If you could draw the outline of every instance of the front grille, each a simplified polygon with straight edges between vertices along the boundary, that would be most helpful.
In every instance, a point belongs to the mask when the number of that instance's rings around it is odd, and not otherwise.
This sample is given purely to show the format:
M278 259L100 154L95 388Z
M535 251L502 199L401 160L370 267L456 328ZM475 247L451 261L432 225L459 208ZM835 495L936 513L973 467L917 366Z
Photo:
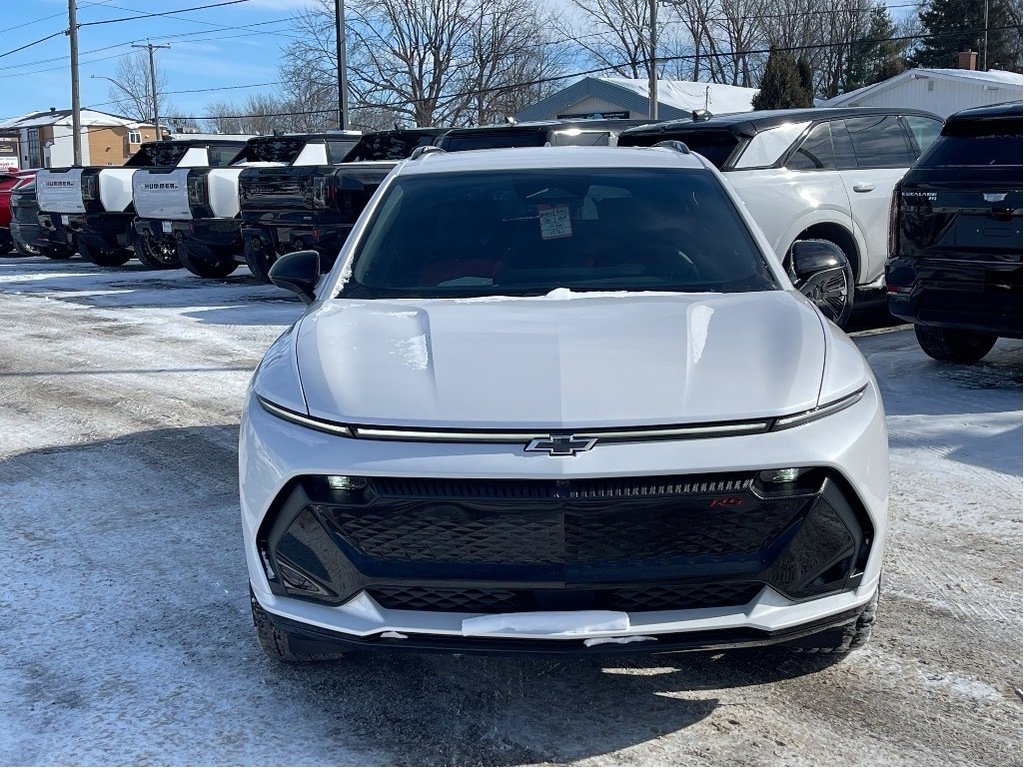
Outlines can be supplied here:
M383 607L389 609L476 613L491 613L548 610L578 610L599 609L632 612L742 606L751 601L764 586L759 582L737 582L720 584L676 585L656 585L624 589L584 590L540 590L489 588L444 588L425 586L373 586L366 591Z
M804 498L763 500L751 493L752 475L734 476L595 479L564 481L493 481L373 478L367 491L368 503L348 505L317 504L317 512L358 555L371 560L422 563L556 565L565 564L618 564L757 553L778 537L800 512Z

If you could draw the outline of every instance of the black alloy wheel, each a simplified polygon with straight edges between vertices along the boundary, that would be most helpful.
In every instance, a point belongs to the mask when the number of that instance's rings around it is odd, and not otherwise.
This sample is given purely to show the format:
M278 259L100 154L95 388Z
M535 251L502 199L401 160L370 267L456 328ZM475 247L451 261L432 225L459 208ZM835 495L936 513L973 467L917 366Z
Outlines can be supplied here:
M208 247L183 241L179 244L178 256L182 265L191 273L199 277L208 279L223 278L233 273L240 266L229 249Z
M178 254L176 244L163 241L155 241L148 237L138 236L134 242L133 248L135 257L144 265L152 269L174 269L182 267Z
M88 261L98 266L107 267L116 267L124 265L133 255L132 251L125 249L99 249L83 240L79 240L78 245L78 251L81 256Z

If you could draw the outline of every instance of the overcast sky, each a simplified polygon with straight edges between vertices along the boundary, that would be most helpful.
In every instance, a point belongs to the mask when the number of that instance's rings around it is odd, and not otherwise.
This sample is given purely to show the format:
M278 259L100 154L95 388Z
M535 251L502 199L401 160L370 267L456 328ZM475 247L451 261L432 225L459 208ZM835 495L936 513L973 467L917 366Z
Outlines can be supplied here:
M291 35L290 18L310 0L245 0L236 4L168 16L98 24L107 20L205 5L227 0L78 0L81 105L116 112L108 94L112 84L100 78L113 76L118 57L131 52L130 44L150 42L172 45L170 50L159 50L156 55L167 80L167 96L178 114L204 116L204 106L215 99L241 100L251 92L271 89L277 80L280 51ZM67 27L67 0L1 0L4 33L0 38L0 120L35 111L70 107L69 40L63 32ZM896 17L912 12L911 0L887 0ZM569 0L542 0L554 8L566 8ZM16 52L11 51L50 35L54 37ZM197 89L225 89L191 92Z

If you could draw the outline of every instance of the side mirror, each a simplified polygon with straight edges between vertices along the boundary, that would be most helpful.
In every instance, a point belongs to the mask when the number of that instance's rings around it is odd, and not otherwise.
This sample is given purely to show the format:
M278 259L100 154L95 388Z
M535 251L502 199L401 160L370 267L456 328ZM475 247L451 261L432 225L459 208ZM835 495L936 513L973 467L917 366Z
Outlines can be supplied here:
M827 318L842 326L848 318L852 309L854 288L852 271L845 254L835 243L825 240L801 240L793 243L790 252L791 276L795 287L815 304Z
M321 273L320 266L320 254L314 250L303 250L284 255L273 263L269 271L269 276L272 283L277 286L296 293L305 304L311 304L315 299L314 289Z

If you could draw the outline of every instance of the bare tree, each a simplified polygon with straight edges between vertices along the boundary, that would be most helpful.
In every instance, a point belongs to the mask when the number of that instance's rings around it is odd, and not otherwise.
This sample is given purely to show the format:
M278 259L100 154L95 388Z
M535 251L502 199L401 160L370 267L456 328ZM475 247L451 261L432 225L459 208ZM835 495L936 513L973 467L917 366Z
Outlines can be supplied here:
M469 66L463 87L471 118L477 124L493 123L520 110L544 95L546 81L563 71L566 59L545 40L544 30L551 26L552 16L538 12L530 0L491 0L487 3L479 3L475 9L469 43Z
M140 121L153 121L153 103L148 56L142 50L122 56L118 60L111 78L113 82L108 89L109 98L119 114ZM162 116L173 110L163 94L166 90L166 78L157 61L155 65L159 111Z
M347 23L350 122L355 126L383 127L398 122L431 125L487 122L524 106L535 98L536 83L562 71L564 55L553 51L543 32L550 25L547 16L528 0L356 0L349 5ZM303 99L307 109L328 111L336 105L336 63L333 1L318 0L294 18L298 39L285 49L282 77L291 93L305 88Z

